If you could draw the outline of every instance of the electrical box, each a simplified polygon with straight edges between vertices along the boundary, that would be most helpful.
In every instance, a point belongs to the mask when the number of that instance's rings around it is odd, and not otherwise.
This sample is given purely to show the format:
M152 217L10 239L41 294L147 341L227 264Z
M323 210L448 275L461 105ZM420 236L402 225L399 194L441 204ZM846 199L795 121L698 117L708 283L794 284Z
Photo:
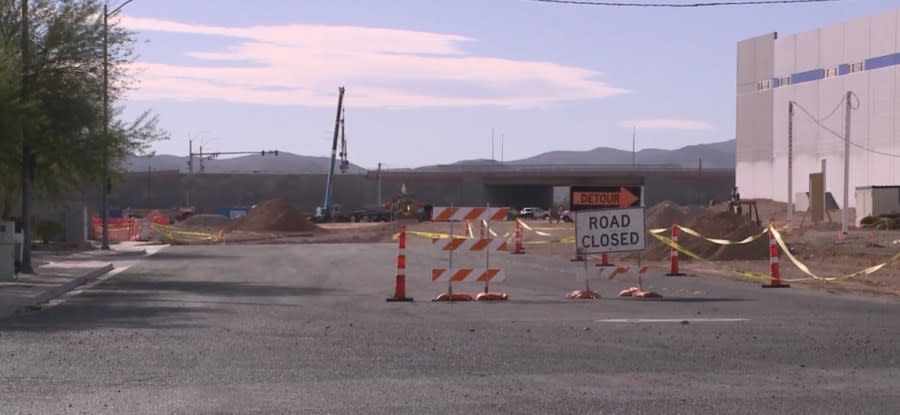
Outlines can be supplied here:
M900 186L866 186L866 187L856 187L856 225L859 226L862 219L868 216L877 216L889 214L900 214Z

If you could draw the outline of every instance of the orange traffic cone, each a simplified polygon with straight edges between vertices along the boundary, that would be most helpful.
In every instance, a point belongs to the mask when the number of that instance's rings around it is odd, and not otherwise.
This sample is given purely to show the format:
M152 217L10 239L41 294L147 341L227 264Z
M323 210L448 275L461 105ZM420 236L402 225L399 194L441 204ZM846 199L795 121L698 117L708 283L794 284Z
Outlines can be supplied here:
M406 258L405 254L406 242L406 229L404 225L400 231L398 239L399 251L397 259L397 273L395 283L395 293L393 297L385 299L389 302L412 302L413 298L406 296L405 278Z
M782 283L780 275L779 257L778 259L779 252L772 228L772 225L770 221L769 236L770 244L769 242L770 263L771 279L770 284L763 284L762 288L790 288L789 284Z
M671 247L670 252L671 264L670 273L664 274L667 276L685 276L686 274L679 272L679 255L678 251L675 247ZM671 232L672 234L672 241L677 244L678 242L678 237L679 229L677 224L673 224Z

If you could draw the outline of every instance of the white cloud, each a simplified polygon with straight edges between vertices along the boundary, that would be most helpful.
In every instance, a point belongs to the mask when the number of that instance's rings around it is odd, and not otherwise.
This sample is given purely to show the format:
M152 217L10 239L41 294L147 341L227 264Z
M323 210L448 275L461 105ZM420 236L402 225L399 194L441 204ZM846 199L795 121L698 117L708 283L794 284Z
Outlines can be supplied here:
M548 62L474 56L466 53L460 46L476 40L465 36L391 29L345 26L301 25L234 27L194 25L162 20L122 16L122 25L131 30L143 32L164 32L233 38L235 43L227 50L192 50L185 55L202 62L195 65L180 65L157 62L136 62L132 67L138 74L138 88L130 93L130 99L214 100L275 105L334 106L337 86L345 86L356 107L382 107L466 106L489 105L511 107L537 107L561 101L604 98L629 92L624 89L607 85L596 71Z
M633 120L623 121L621 124L622 127L631 128L636 127L639 129L657 129L680 130L708 131L714 129L711 125L705 122L701 121L677 119L646 119L642 120Z

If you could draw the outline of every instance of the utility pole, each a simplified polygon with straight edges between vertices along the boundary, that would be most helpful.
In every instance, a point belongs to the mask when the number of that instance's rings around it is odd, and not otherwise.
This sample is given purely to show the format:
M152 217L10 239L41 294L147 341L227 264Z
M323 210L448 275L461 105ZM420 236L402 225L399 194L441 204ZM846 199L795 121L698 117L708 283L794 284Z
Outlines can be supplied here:
M494 146L495 138L494 134L494 130L492 127L491 146L491 159L492 161L495 160Z
M632 165L633 169L636 168L636 126L633 127L632 148Z
M109 107L108 68L109 61L108 52L108 18L116 13L133 0L127 0L111 12L108 11L108 6L104 2L103 11L103 141L103 158L102 165L104 178L103 180L102 203L102 239L101 250L110 250L108 240L108 197L111 190L111 178L109 172L109 151L110 141L108 129L109 120L108 105Z
M382 163L378 162L377 179L377 204L380 208L382 205L382 179L381 175L382 167Z
M192 141L193 140L189 139L189 157L188 161L189 173L193 174L193 156L192 145Z
M853 91L848 91L846 97L845 139L844 158L844 175L843 179L844 183L842 214L842 234L848 234L848 212L849 190L849 178L851 127L851 116L852 104L851 100L853 95Z
M504 162L504 149L505 135L503 134L501 134L501 156L500 165L502 166Z
M103 176L102 203L101 201L102 219L102 239L101 250L110 250L108 238L108 195L110 191L110 179L108 169L108 160L109 156L108 151L109 144L108 125L109 123L108 104L108 6L104 2L103 11L103 80L104 85L103 104L103 158L102 162Z
M789 101L788 106L788 152L787 156L788 174L788 193L787 198L788 202L787 209L787 232L791 232L792 228L792 219L794 207L793 206L793 187L792 164L792 152L793 130L793 117L794 113L793 108L793 101Z
M34 172L33 157L30 142L30 121L23 118L22 129L23 140L22 149L22 225L23 239L21 272L30 274L34 272L31 259L32 230L31 221L31 186ZM22 62L23 68L22 95L23 101L27 103L29 99L30 75L30 58L29 45L30 41L29 26L28 0L22 0Z

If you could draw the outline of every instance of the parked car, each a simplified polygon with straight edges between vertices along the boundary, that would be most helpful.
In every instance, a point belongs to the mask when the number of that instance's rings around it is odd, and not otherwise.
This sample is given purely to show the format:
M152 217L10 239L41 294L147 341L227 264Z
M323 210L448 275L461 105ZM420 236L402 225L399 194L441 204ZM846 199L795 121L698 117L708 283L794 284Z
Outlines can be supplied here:
M575 218L575 213L569 210L565 210L562 214L562 221L565 222L573 222Z
M519 212L519 217L529 219L546 219L551 214L547 211L546 211L539 207L523 207Z

